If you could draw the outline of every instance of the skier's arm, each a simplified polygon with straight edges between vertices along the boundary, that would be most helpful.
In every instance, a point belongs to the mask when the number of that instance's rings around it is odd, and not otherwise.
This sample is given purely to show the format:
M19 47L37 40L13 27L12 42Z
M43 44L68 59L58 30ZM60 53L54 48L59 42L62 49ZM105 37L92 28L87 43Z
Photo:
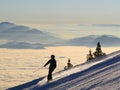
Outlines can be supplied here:
M44 67L46 66L50 63L50 59L44 66Z

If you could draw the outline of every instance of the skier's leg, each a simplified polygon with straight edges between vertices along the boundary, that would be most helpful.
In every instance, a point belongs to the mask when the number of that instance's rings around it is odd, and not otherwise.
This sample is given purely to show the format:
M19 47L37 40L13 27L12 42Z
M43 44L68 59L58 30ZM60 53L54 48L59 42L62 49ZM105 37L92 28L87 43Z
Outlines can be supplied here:
M54 68L51 68L49 69L48 78L47 77L48 81L52 80L52 73L54 70Z
M52 80L52 71L53 70L49 69L48 78L47 76L48 81Z

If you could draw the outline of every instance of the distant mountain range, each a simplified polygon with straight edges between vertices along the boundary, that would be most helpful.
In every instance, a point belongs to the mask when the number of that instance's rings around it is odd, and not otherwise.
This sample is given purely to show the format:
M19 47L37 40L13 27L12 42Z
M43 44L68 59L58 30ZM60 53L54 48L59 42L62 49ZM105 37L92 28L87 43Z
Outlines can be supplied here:
M53 43L57 41L60 41L61 39L50 34L51 33L40 31L42 30L35 29L20 25L18 25L11 23L7 22L3 22L1 23L0 24L0 39L5 40L12 41L27 42L33 42L45 44Z
M64 40L53 35L53 34L36 29L30 28L25 26L19 25L14 24L14 23L7 22L4 22L0 23L0 41L6 41L6 43L2 44L0 44L0 48L7 48L24 49L44 49L44 47L49 46L60 45L64 46L62 45L75 46L87 46L91 47L96 46L96 44L98 41L101 42L102 46L106 47L109 46L120 46L120 38L110 35L104 35L100 36L94 35L90 35L85 37L81 37L68 40Z
M20 42L9 42L2 45L0 45L0 48L4 48L17 49L44 49L44 45L37 43L39 44L35 43L34 45L34 43Z
M103 27L120 27L120 24L92 24L92 26Z
M91 47L96 46L97 41L98 42L101 42L102 46L106 47L110 46L108 47L113 46L120 46L120 38L110 35L104 35L100 36L94 35L89 35L89 36L77 38L73 39L63 42L64 45L80 46L87 46Z
M120 24L93 24L89 25L85 24L79 24L79 26L87 26L100 27L120 27Z

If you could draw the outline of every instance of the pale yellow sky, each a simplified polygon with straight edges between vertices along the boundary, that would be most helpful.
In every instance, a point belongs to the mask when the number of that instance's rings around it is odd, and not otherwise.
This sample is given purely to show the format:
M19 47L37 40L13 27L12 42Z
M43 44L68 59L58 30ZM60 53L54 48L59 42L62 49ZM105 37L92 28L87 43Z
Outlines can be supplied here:
M22 23L29 24L79 24L83 23L88 24L120 24L120 4L119 6L120 0L11 0L0 0L0 21L7 21L19 24L24 24Z

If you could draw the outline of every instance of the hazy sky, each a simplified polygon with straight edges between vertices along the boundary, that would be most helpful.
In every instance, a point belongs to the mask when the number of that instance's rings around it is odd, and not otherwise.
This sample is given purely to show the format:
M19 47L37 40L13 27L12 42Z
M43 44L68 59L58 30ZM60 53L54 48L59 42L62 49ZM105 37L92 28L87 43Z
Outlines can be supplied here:
M8 21L20 24L59 24L82 24L80 23L89 24L97 24L95 23L104 24L120 24L120 0L0 0L0 21Z

